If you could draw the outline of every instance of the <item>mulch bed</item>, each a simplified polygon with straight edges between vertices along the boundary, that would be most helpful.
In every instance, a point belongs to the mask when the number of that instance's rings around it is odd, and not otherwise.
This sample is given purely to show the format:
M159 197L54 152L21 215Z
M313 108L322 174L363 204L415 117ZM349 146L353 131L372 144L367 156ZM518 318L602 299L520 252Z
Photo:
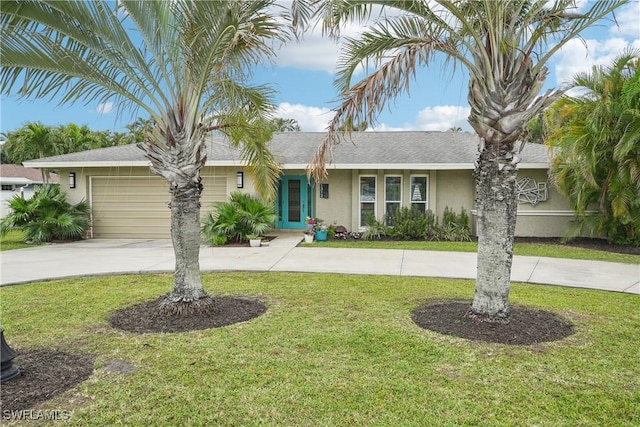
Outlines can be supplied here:
M0 388L2 417L4 419L8 411L19 411L32 408L38 404L48 400L74 387L89 378L93 371L94 357L87 355L74 354L56 350L15 350L19 354L13 360L13 364L20 369L21 376L4 384Z
M109 321L113 327L133 333L173 333L222 327L250 320L265 313L267 309L266 304L254 298L231 296L219 296L214 298L216 309L212 313L175 316L164 316L159 314L158 309L160 299L136 305L119 310L109 317Z
M569 322L550 312L520 307L511 307L509 323L496 323L480 321L466 315L471 305L470 301L451 301L431 302L420 306L411 313L412 320L422 328L452 336L478 341L516 345L529 345L560 340L574 333L573 325Z

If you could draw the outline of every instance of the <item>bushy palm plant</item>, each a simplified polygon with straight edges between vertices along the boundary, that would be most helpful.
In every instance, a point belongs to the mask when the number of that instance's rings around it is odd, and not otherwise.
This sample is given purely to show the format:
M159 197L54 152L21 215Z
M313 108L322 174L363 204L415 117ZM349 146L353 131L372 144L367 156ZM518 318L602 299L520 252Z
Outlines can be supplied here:
M56 240L76 240L84 237L89 225L88 218L89 204L84 200L77 204L73 205L67 202L65 193L61 192L58 185L46 185L36 191L32 198L26 199L19 195L14 196L9 203L12 212L0 221L0 233L4 236L10 231L17 228L22 230L26 240L38 243Z
M566 237L572 238L588 232L592 235L603 235L615 243L640 245L640 49L631 49L624 52L607 67L601 66L594 67L591 72L575 75L570 87L583 89L583 94L577 97L567 96L555 103L545 114L545 126L550 130L546 141L550 148L552 157L551 176L556 186L568 199L577 218Z
M276 218L274 206L265 204L258 196L237 192L232 193L228 202L219 202L215 204L216 214L210 213L206 216L202 229L202 234L205 241L213 243L229 241L240 242L247 241L249 235L262 236L270 230Z

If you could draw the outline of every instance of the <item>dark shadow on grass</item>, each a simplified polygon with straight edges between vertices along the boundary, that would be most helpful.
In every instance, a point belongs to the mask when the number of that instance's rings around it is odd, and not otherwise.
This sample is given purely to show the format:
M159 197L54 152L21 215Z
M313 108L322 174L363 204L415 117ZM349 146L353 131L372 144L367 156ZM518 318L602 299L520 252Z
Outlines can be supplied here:
M507 324L485 322L479 321L466 315L470 308L471 301L437 301L427 303L415 309L411 314L412 320L422 328L448 335L478 341L516 345L529 345L560 340L565 338L575 333L573 325L569 322L552 313L546 311L516 306L511 308L510 320Z
M114 328L136 333L172 333L217 328L247 321L266 313L267 305L258 299L239 296L214 296L215 309L212 313L202 314L165 316L160 314L158 309L161 299L152 301L118 310L110 316L109 321Z

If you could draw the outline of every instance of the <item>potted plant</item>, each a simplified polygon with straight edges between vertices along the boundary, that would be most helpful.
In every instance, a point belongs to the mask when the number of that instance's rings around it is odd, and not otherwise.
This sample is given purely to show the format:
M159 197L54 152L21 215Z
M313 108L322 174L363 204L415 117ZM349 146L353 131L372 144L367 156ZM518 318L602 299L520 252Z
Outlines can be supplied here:
M305 220L306 229L307 231L312 230L316 231L315 230L315 227L317 222L316 219L309 216L307 216Z
M325 241L327 240L328 230L329 226L325 223L321 223L323 224L316 225L315 238L318 241Z
M251 234L247 235L247 237L248 241L249 239L250 247L260 247L261 245L261 237L255 234Z
M313 227L306 230L305 229L304 237L305 243L313 243L315 232L315 228Z

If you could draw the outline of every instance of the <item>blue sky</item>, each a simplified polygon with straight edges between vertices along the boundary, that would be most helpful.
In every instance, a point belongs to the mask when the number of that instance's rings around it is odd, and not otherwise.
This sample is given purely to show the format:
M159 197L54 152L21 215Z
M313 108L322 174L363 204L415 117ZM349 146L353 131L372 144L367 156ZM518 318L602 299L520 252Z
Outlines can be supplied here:
M297 119L303 131L323 131L331 117L330 109L335 106L336 93L333 84L333 73L339 54L339 45L314 33L308 33L301 43L290 42L279 50L275 65L257 69L254 78L255 82L268 84L278 91L276 98L278 117ZM446 130L457 125L470 131L466 118L468 114L467 93L467 83L463 69L455 73L435 63L429 69L421 70L411 88L410 95L401 97L381 114L375 128L379 130ZM635 0L616 12L617 26L610 20L604 21L584 32L581 39L572 40L553 59L549 65L550 73L546 83L547 88L560 87L575 73L589 70L594 65L606 65L626 47L640 48L640 1ZM88 126L94 130L126 131L125 125L134 121L136 117L118 115L114 105L94 103L87 105L59 106L55 101L43 100L19 100L14 97L3 97L0 103L0 132L9 132L20 127L26 122L37 121L50 125L73 123ZM344 29L343 34L352 35L359 31L357 25ZM590 0L582 0L585 5Z

